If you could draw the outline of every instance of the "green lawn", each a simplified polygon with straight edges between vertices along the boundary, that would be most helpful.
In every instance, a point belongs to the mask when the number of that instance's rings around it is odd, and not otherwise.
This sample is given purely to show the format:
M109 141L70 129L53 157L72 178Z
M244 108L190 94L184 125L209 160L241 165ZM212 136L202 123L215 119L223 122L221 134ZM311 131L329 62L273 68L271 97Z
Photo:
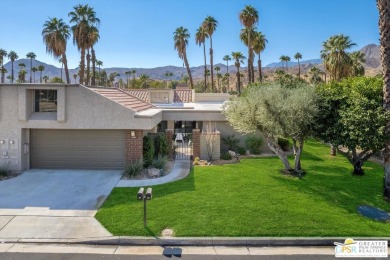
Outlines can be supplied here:
M285 176L278 172L283 167L278 158L243 159L240 164L200 167L196 167L187 178L177 182L153 187L153 200L148 202L148 228L143 228L143 202L135 200L138 188L115 188L95 217L114 235L160 235L161 230L168 227L173 229L176 236L338 236L345 237L368 236L390 236L390 223L386 224L367 219L359 215L356 210L358 205L373 205L390 212L390 203L386 203L382 197L383 173L382 167L373 163L365 163L365 176L351 176L352 168L345 158L340 155L334 158L329 157L329 148L314 141L309 141L305 146L302 164L307 173L302 179Z

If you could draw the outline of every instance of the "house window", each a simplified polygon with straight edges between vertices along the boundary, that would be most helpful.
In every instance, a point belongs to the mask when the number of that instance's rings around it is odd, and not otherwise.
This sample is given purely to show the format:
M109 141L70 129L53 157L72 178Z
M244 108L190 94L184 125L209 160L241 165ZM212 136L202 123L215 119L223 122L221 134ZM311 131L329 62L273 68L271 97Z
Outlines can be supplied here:
M53 90L43 89L41 90L35 90L34 107L34 112L57 112L57 90Z
M169 94L165 92L155 92L153 93L152 91L151 96L151 103L169 103Z

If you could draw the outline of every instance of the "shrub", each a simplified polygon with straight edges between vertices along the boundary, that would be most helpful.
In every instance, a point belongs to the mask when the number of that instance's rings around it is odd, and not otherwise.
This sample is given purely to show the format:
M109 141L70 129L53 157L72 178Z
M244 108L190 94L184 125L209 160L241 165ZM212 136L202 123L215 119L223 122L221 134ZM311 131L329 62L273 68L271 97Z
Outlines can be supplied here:
M194 161L197 162L201 161L200 160L200 158L199 157L195 157Z
M235 151L238 145L238 143L241 141L237 138L236 138L234 134L233 135L222 137L222 140L225 145L228 146L228 149L234 151Z
M263 140L260 136L250 135L245 141L246 146L250 151L250 153L255 154L260 154L261 152L261 148L260 150L262 143L263 145Z
M244 147L238 146L236 150L238 150L236 152L241 155L245 155L246 153L246 149Z
M168 154L168 143L167 139L165 135L158 135L154 138L154 142L155 154L154 152L155 157L158 157L159 155L163 156L167 156Z
M288 151L290 146L289 140L286 138L282 137L278 137L278 140L277 141L279 145L283 151Z
M124 175L125 174L130 177L134 177L139 175L142 172L143 168L143 161L141 160L139 160L129 164L125 167Z
M198 161L194 161L194 163L192 164L196 165L200 165L200 162Z
M232 158L231 154L228 152L226 152L221 155L221 159L226 160L231 160Z
M144 166L146 167L152 164L154 157L154 143L150 136L144 136L143 139L143 150Z
M163 156L159 155L156 159L153 160L152 165L156 168L162 170L164 170L166 167L168 160L169 159L165 156Z
M5 166L0 166L0 177L6 177L8 175L9 171L7 167Z

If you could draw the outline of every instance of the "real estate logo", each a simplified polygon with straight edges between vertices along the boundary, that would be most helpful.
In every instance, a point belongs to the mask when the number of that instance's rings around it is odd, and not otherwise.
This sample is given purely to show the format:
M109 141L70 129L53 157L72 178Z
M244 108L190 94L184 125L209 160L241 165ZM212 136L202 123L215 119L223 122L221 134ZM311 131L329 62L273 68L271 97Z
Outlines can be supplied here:
M344 243L334 242L335 248L335 256L338 257L381 257L388 258L388 240L381 240L373 241L375 240L365 241L356 241L351 238L347 238Z

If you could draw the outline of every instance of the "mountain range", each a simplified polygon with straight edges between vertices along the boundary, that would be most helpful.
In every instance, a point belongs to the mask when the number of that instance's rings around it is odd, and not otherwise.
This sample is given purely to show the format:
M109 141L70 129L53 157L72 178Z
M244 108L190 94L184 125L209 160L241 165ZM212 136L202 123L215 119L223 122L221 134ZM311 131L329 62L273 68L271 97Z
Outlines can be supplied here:
M177 80L187 73L185 67L169 66L162 66L164 67L148 68L122 68L116 67L108 68L104 68L108 75L113 72L119 73L121 78L125 80L128 76L124 72L131 70L136 70L136 77L142 74L147 74L151 79L158 80L162 80L166 79L165 72L172 72L174 76L171 78ZM378 45L370 44L359 50L365 54L366 63L364 65L369 74L376 74L380 72L381 66L380 49ZM46 68L42 73L50 78L56 77L60 77L61 73L61 68L53 65L44 63L37 60L33 60L33 68L42 65ZM26 79L28 82L30 69L30 59L19 59L14 62L14 68L15 78L17 78L18 71L20 70L19 65L21 63L25 63L27 72ZM309 60L304 60L300 61L302 67L301 69L303 73L307 70L314 66L318 66L322 63L322 59L311 59ZM195 67L191 67L191 72L194 79L202 79L204 74L204 66L197 66ZM273 62L264 67L264 73L270 72L283 65L281 62ZM222 74L226 73L226 64L214 64L214 68L219 65ZM11 62L7 62L4 66L7 70L6 76L11 73ZM74 82L73 75L77 73L78 69L69 69L71 81ZM229 72L236 72L236 67L233 65L229 65ZM288 64L290 68L296 67L298 62L289 62ZM39 71L35 73L35 82L39 82L39 77L40 73ZM65 76L63 72L63 80Z

